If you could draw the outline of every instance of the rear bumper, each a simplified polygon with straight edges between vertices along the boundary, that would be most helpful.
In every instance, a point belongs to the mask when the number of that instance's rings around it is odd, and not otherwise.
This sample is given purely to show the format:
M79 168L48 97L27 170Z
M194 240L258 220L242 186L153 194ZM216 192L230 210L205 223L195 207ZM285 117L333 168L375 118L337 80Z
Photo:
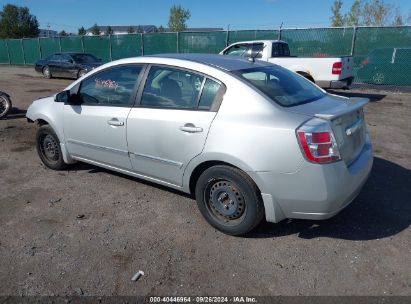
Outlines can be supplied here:
M262 193L263 198L266 211L266 219L270 222L278 222L286 218L293 218L319 220L329 218L335 215L351 203L359 194L369 175L373 164L372 146L368 140L358 158L348 168L343 160L332 164L322 165L315 164L304 161L301 168L297 172L289 174L278 174L271 172L258 172L253 176Z
M323 81L319 81L315 83L322 88L327 89L348 89L352 83L354 79L354 77L353 76L341 80Z

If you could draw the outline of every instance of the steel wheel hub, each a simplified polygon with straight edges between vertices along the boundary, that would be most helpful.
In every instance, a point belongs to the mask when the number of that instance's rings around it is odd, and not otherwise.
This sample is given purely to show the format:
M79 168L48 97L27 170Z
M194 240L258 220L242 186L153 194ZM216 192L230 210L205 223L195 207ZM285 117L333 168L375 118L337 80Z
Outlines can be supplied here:
M228 181L223 180L215 182L211 187L209 201L210 207L219 215L226 219L231 220L241 217L245 210L244 199L242 195L235 186L234 186Z
M53 137L49 135L47 135L44 139L42 145L42 150L44 154L48 159L52 160L56 160L58 157L58 151L57 144Z

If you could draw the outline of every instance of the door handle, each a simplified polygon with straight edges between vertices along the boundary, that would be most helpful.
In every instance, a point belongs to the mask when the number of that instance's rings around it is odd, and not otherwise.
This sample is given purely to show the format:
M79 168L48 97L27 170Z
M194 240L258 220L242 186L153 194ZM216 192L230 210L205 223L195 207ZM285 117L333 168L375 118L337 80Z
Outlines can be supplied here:
M203 132L203 128L199 127L197 127L193 124L192 123L188 123L183 126L180 126L180 130L184 132L193 133Z
M112 118L112 119L107 121L108 124L114 126L124 126L124 122L120 121L116 118Z

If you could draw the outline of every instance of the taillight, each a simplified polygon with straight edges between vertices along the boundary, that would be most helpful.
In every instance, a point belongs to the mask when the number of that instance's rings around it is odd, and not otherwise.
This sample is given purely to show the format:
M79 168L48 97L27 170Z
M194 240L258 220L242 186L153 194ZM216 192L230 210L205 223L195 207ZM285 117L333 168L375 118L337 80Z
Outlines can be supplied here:
M367 57L366 59L362 61L362 65L368 65L369 63L369 61Z
M332 70L332 74L341 74L342 70L342 62L335 62L334 64L333 62Z
M312 119L302 126L297 131L297 137L302 151L306 159L314 163L328 163L340 160L341 159L338 147L329 123L318 119Z

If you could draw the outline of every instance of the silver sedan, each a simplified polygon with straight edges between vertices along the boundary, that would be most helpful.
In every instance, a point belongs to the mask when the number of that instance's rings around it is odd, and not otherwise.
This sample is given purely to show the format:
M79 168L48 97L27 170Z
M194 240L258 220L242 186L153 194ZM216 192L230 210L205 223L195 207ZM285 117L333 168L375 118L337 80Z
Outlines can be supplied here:
M211 225L227 234L244 235L264 219L276 223L286 218L325 219L336 214L356 198L371 171L373 156L362 109L368 100L330 95L301 76L272 64L217 55L185 54L169 55L123 59L99 67L55 95L34 101L27 111L28 120L39 124L37 135L37 151L42 162L51 169L60 170L77 161L89 163L183 191L195 196L201 213Z

